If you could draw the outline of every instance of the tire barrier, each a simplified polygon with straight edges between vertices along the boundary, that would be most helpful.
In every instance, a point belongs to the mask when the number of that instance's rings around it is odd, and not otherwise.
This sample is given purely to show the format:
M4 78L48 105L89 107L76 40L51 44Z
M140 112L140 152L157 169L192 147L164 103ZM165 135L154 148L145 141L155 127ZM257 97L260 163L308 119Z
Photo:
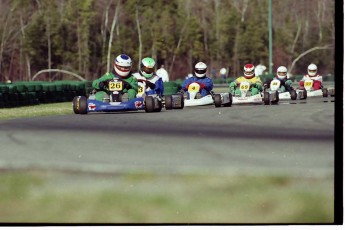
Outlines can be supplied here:
M75 96L79 95L86 96L86 86L92 84L92 82L78 81L60 81L48 82L40 81L20 82L20 81L12 83L0 83L0 108L9 108L23 106L35 105L45 103L50 103L65 102L72 101Z
M83 81L64 80L60 81L49 82L41 81L20 81L12 83L0 83L0 108L8 108L41 104L48 103L71 102L75 96L88 96L91 92L93 90L92 85L92 81ZM174 94L178 92L180 88L180 84L175 82L164 82L164 95L170 95Z

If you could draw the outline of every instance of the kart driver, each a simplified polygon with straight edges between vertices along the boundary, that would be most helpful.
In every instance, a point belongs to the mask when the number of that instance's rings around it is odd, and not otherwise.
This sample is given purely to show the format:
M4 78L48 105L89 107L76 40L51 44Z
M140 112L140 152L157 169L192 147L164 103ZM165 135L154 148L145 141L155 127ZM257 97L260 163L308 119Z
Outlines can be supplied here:
M321 76L315 73L317 73L317 66L313 63L309 65L307 70L308 72L308 74L303 76L303 77L299 83L300 87L300 89L304 89L304 82L306 79L310 79L313 80L313 86L312 86L314 90L317 90L322 88L322 76Z
M162 97L163 95L164 90L164 86L162 78L155 74L154 71L156 63L154 59L150 57L144 57L141 62L139 73L135 73L134 76L137 80L139 82L145 82L146 86L145 94L148 95L156 94Z
M187 92L187 98L189 98L188 89L189 85L192 83L198 83L200 86L200 91L197 95L197 99L205 96L209 94L213 88L213 83L212 79L206 76L207 66L204 62L199 62L195 65L194 70L195 76L191 76L190 78L185 79L181 86L183 91Z
M110 93L108 86L108 82L113 79L117 79L123 82L123 93L122 100L124 101L132 99L136 97L137 92L138 88L137 79L133 76L131 72L132 62L131 58L125 54L121 54L116 57L114 61L113 66L114 66L112 71L105 74L98 79L94 80L92 84L93 88L97 90L95 96L96 100L104 101L102 98L109 97Z
M289 92L293 89L292 85L292 81L291 80L287 78L287 69L285 66L282 66L278 67L276 76L272 79L271 80L267 80L264 84L264 88L269 88L270 86L271 81L275 79L280 81L280 88L282 92L288 91Z
M237 96L241 95L241 92L238 86L239 86L241 82L245 81L251 83L251 88L248 90L250 90L252 95L254 95L258 94L263 90L262 85L261 78L260 80L259 76L255 76L255 68L253 64L246 64L244 67L244 76L242 76L238 78L234 81L230 83L229 87L230 89L230 93Z

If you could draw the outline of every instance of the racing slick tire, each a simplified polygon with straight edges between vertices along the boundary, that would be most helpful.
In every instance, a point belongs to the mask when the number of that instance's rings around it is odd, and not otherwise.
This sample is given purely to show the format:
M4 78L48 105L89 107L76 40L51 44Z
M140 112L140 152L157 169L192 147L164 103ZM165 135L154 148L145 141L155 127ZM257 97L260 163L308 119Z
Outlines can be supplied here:
M162 109L162 102L156 98L154 98L155 107L154 108L154 112L160 112Z
M231 93L229 93L229 102L225 104L224 103L224 107L231 107L232 105L233 97Z
M264 91L264 95L263 102L264 100L264 105L269 105L270 103L270 93L266 91L265 93Z
M296 90L291 90L290 92L290 96L291 100L296 100L297 99L297 95Z
M177 109L183 109L184 107L184 98L182 94L179 94L178 97L180 101L180 105L182 105L176 108Z
M220 94L216 94L215 93L214 98L215 107L221 107L222 102L221 97L221 95Z
M303 89L303 92L299 92L301 93L300 99L303 100L307 99L307 93L306 89Z
M329 92L330 96L333 97L335 96L335 89L330 89Z
M274 95L275 93L275 100L273 100L272 99L271 104L277 105L279 101L279 92L277 91L275 91Z
M146 96L144 100L145 102L145 112L154 112L155 106L154 102L154 98L151 96Z
M323 88L322 91L322 96L324 97L328 97L328 92L327 88Z
M169 96L165 96L165 106L166 110L172 110L173 106L173 98L170 94Z
M73 110L75 114L87 114L87 98L84 96L75 96L73 100Z

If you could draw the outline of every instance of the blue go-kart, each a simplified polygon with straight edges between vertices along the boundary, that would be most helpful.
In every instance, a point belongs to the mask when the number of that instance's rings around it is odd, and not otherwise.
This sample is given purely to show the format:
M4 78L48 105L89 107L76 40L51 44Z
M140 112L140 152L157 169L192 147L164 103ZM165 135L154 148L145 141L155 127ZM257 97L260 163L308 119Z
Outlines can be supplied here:
M116 79L109 81L108 88L111 94L104 98L103 101L96 100L94 92L90 94L88 98L84 96L75 96L72 103L73 107L74 114L84 114L96 112L105 112L128 111L132 111L145 110L145 112L160 112L163 106L161 101L157 100L151 96L145 96L144 98L140 98L128 99L124 97L123 91L123 82Z

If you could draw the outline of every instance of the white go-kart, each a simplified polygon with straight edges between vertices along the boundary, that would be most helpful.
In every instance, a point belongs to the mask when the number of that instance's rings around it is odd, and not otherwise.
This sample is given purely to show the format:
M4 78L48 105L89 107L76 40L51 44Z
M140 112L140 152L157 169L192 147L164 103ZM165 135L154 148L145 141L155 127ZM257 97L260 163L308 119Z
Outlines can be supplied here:
M199 84L194 82L195 83L191 83L188 87L189 99L186 98L184 101L184 106L199 106L215 104L215 107L219 107L223 105L226 106L231 106L232 102L232 96L230 93L226 93L214 94L211 90L210 94L203 97L201 97L199 93L200 89L200 85Z
M309 97L320 97L318 96L328 97L328 92L327 88L323 88L316 90L314 90L312 86L313 86L313 80L311 79L306 79L304 82L304 89L306 90L308 98Z
M305 90L295 89L291 89L291 91L289 93L288 91L282 92L281 88L281 82L277 79L273 79L270 84L270 88L268 90L264 90L272 94L278 92L279 94L279 100L295 100L297 99L302 100L307 98L307 91Z
M267 93L265 99L265 94L259 93L255 95L251 95L251 90L250 92L251 84L245 81L240 83L239 87L241 94L239 95L234 95L232 99L232 104L240 104L238 105L245 104L263 104L263 102L269 104L274 104L275 102L278 103L279 99L278 93L272 94Z
M162 97L156 94L150 94L149 96L153 97L154 101L155 104L157 108L165 107L166 110L177 109L183 109L184 107L184 100L183 95L177 94L170 95L166 95ZM146 93L146 79L144 78L138 78L138 92L136 96L138 98L144 98L147 96Z

